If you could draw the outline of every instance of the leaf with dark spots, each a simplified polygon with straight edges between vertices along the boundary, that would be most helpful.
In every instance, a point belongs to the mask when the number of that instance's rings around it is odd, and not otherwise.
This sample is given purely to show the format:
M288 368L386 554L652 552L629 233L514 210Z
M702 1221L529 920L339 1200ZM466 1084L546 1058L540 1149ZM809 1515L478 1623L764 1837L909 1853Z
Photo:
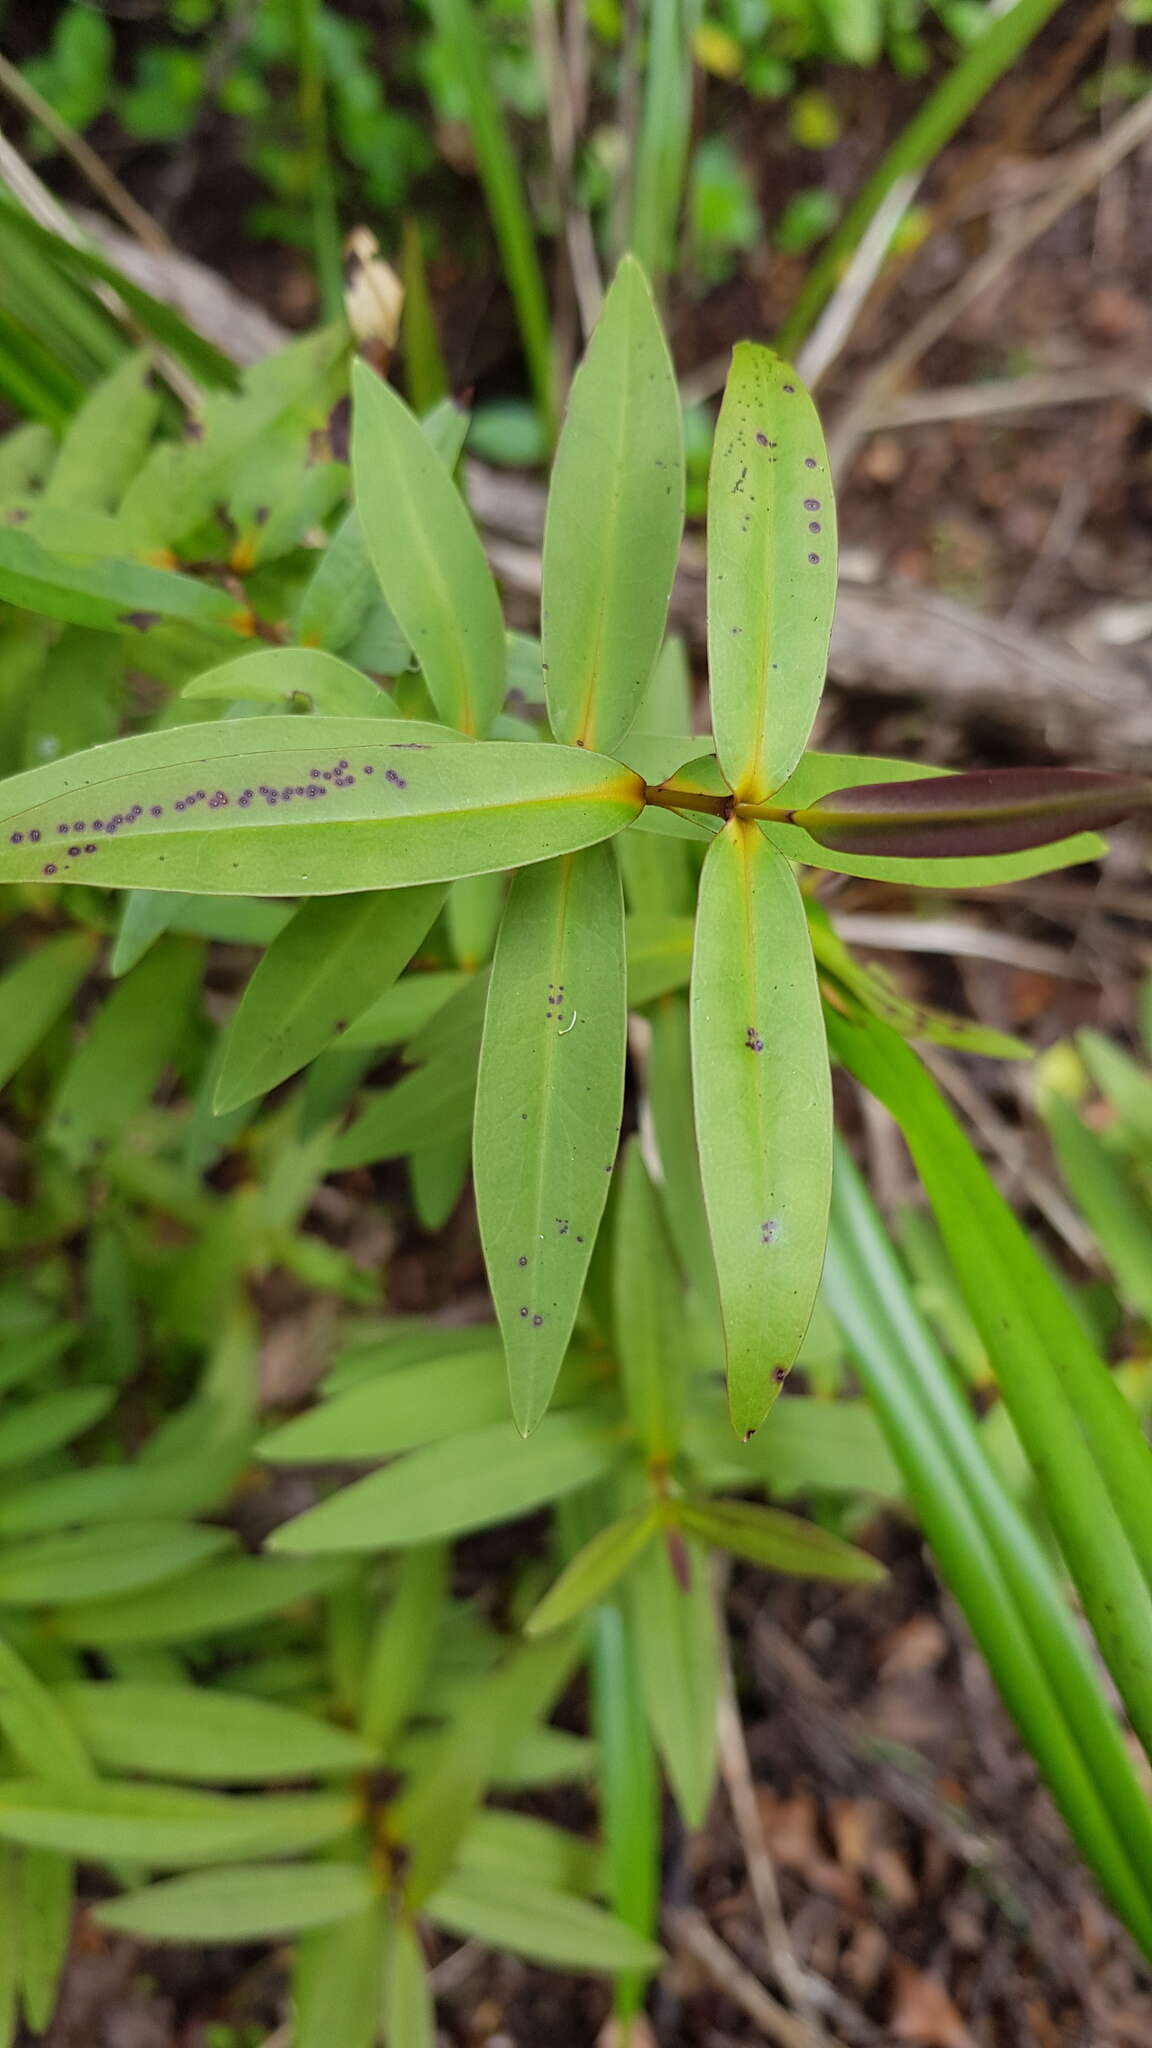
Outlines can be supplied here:
M792 812L790 822L803 828L818 844L839 852L913 858L955 858L1004 855L1040 847L1080 832L1108 827L1152 806L1152 778L1093 770L1013 768L970 772L931 779L857 785L828 793L809 807Z

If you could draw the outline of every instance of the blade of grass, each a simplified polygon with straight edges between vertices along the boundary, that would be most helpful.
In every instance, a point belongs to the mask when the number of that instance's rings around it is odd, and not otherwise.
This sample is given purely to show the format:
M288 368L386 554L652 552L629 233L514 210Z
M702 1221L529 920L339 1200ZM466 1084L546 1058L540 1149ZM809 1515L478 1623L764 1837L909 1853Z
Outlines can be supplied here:
M879 207L900 179L923 168L937 156L984 97L1010 69L1057 8L1060 0L1016 0L1016 4L994 18L943 80L896 139L817 258L777 339L782 351L791 355L805 338Z
M481 180L522 337L531 385L550 437L555 427L555 402L548 298L527 200L509 133L493 80L480 19L472 0L430 0L430 11L467 100L467 116Z
M1109 1702L1046 1555L989 1461L973 1417L921 1316L874 1207L846 1152L838 1150L825 1283L828 1301L841 1325L943 1573L963 1607L1008 1706L1084 1854L1145 1950L1152 1934L1152 1811L1136 1780Z

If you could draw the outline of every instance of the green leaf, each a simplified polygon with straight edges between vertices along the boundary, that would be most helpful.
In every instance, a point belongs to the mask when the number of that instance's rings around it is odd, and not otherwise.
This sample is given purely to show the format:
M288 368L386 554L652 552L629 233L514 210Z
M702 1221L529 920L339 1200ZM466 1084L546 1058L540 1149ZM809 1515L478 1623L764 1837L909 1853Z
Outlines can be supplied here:
M293 1976L294 2048L375 2048L379 2031L381 1999L381 1962L386 1940L383 1903L378 1903L321 1931L305 1933L297 1946Z
M199 947L186 940L169 940L156 946L111 993L64 1075L44 1133L74 1167L85 1164L108 1147L147 1104L182 1035L199 988L202 962Z
M656 1506L645 1503L598 1531L577 1553L526 1621L525 1632L530 1636L540 1636L569 1621L602 1598L650 1541L660 1525Z
M460 973L414 971L391 989L351 1024L341 1039L342 1050L400 1045L409 1040L467 985L470 977Z
M603 1858L598 1844L525 1813L489 1808L479 1811L461 1842L455 1868L477 1878L486 1874L532 1880L551 1889L596 1894L601 1888Z
M19 1894L18 1923L20 1930L22 2000L27 2024L36 2035L47 2031L56 2006L62 1974L67 1960L72 1926L74 1875L71 1861L53 1851L25 1847L19 1858Z
M580 1648L577 1636L571 1631L517 1649L493 1672L470 1684L456 1720L444 1735L434 1739L427 1761L418 1766L401 1752L398 1766L409 1771L408 1782L392 1813L393 1837L408 1850L406 1893L411 1906L418 1907L449 1875L487 1786L502 1782L529 1737L573 1740L538 1725L570 1677Z
M163 1868L272 1856L310 1848L345 1833L355 1820L352 1800L327 1794L225 1796L206 1792L141 1786L110 1781L63 1793L43 1784L0 1780L0 1838L103 1863L122 1859Z
M567 1414L550 1417L529 1443L519 1439L509 1424L496 1425L417 1450L281 1526L270 1539L273 1549L306 1554L402 1547L506 1521L592 1482L610 1468L614 1456L610 1436L581 1417Z
M748 825L735 820L711 843L701 883L691 1000L694 1092L702 1174L724 1320L731 1416L736 1433L746 1437L760 1426L803 1339L819 1284L830 1194L832 1118L830 1080L818 988L803 906L790 865Z
M765 1424L750 1445L736 1442L719 1402L695 1403L687 1436L687 1449L697 1481L715 1487L763 1485L778 1499L820 1491L899 1500L902 1480L875 1415L864 1401L812 1398L789 1393L776 1404Z
M109 1409L115 1398L115 1389L98 1386L81 1386L59 1390L38 1400L0 1411L0 1471L29 1462L67 1443L85 1431Z
M74 1683L58 1688L54 1696L98 1763L109 1768L203 1784L233 1784L336 1774L368 1769L377 1759L375 1750L359 1737L307 1713L207 1687L121 1683Z
M190 1943L265 1941L332 1924L363 1910L371 1903L372 1889L368 1873L358 1864L328 1861L296 1865L254 1864L170 1879L95 1907L94 1916L101 1925L148 1940Z
M79 931L65 934L31 950L0 978L0 1087L8 1081L68 1007L94 960L98 940L90 933Z
M629 916L626 923L628 985L629 1008L643 1007L663 995L688 985L690 977L695 925L693 917L684 915L646 914ZM665 865L668 848L661 846L656 849L661 865ZM651 844L637 837L637 844Z
M834 495L819 417L795 370L765 347L745 342L736 346L716 429L708 492L708 642L713 724L717 753L727 781L744 802L767 799L792 774L806 745L823 687L836 593L836 519Z
M662 1834L662 1799L654 1748L646 1722L634 1643L626 1624L623 1601L619 1597L602 1605L596 1614L590 1661L593 1720L598 1745L600 1814L604 1843L604 1891L615 1914L644 1938L656 1931L660 1897ZM628 2020L642 2005L646 1972L617 1976L614 2003L618 2019Z
M443 901L442 887L371 891L304 903L260 961L232 1021L214 1100L215 1113L223 1114L278 1085L315 1057L396 980L429 931Z
M1087 1859L1146 1951L1152 1949L1152 1810L1137 1782L1126 1739L1058 1570L991 1463L970 1406L921 1316L883 1224L843 1146L836 1160L826 1292L901 1468L919 1519L1019 1728Z
M679 1452L684 1408L685 1380L681 1347L683 1303L679 1277L656 1194L646 1170L638 1138L631 1138L626 1149L615 1216L614 1265L614 1326L620 1373L627 1411L649 1462L666 1468Z
M1065 1101L1052 1095L1041 1105L1066 1185L1090 1227L1102 1255L1115 1278L1120 1298L1147 1322L1152 1316L1152 1214L1124 1162L1114 1156Z
M446 924L452 956L457 966L470 973L475 973L489 962L505 904L506 886L503 874L494 873L464 878L452 885L448 893L446 908Z
M563 742L611 752L633 724L661 646L683 526L684 470L681 408L671 359L647 281L634 257L626 256L617 271L570 394L549 491L542 564L541 628L548 708L553 732Z
M653 1544L636 1559L625 1585L633 1641L648 1720L686 1825L696 1827L703 1823L715 1776L715 1730L719 1676L716 1624L706 1554L690 1541L683 1545L688 1579L687 1591L679 1584L671 1564L666 1543Z
M405 1155L432 1142L466 1134L471 1127L477 1075L476 1054L451 1068L437 1060L406 1075L389 1090L366 1097L362 1113L332 1145L329 1155L329 1170L338 1171Z
M448 1555L445 1547L438 1544L412 1547L398 1559L389 1602L367 1649L359 1720L365 1739L380 1749L386 1750L419 1700L436 1643L444 1610Z
M118 1529L84 1530L38 1538L0 1550L0 1605L25 1607L98 1600L172 1578L233 1544L229 1531L181 1523L142 1520Z
M46 1782L64 1788L86 1785L94 1775L87 1751L58 1702L7 1642L0 1638L0 1729L18 1764Z
M21 1535L62 1528L72 1525L202 1513L224 1503L248 1454L248 1435L238 1435L215 1444L196 1455L184 1454L175 1463L98 1465L55 1475L6 1494L0 1501L0 1535Z
M1110 1038L1100 1032L1087 1028L1076 1032L1076 1046L1093 1081L1114 1110L1117 1122L1109 1128L1108 1138L1117 1138L1137 1155L1152 1146L1152 1078L1144 1068Z
M794 814L793 820L821 845L843 853L869 853L918 859L994 856L1029 850L1079 832L1106 828L1152 806L1152 781L1145 777L1071 768L1010 768L891 783L856 784L829 793Z
M654 1970L661 1962L661 1951L607 1912L585 1900L541 1886L507 1879L471 1880L459 1870L426 1901L429 1917L452 1933L559 1968L597 1972L631 1969Z
M403 721L269 717L174 728L126 739L13 778L0 786L0 881L39 880L49 868L58 878L115 887L145 886L217 894L317 895L445 880L547 858L611 837L638 815L644 797L639 778L612 761L580 750L504 742L443 744L444 728ZM309 802L296 794L312 786L326 792Z
M287 1422L260 1443L259 1455L273 1463L324 1463L345 1459L357 1462L394 1455L424 1444L499 1423L507 1418L507 1378L503 1350L494 1343L490 1349L474 1349L459 1357L430 1358L407 1367L399 1367L332 1397L307 1413Z
M615 1159L622 1110L626 1023L623 906L618 873L608 849L597 848L572 858L523 871L514 881L498 940L487 1006L476 1109L474 1170L478 1213L489 1278L507 1353L512 1406L518 1429L528 1435L544 1413L571 1334Z
M46 548L31 532L5 525L0 531L0 599L47 617L107 632L144 629L163 620L183 622L227 638L247 630L248 613L232 594L192 577L129 559L90 559Z
M86 506L113 511L144 456L158 416L160 402L151 354L143 352L129 356L108 376L96 384L72 420L38 505L60 506L70 511Z
M301 696L308 698L314 712L336 716L372 716L397 717L396 705L386 692L361 671L331 654L315 648L267 648L241 655L202 673L184 686L181 694L184 699L227 702L269 701L278 702Z
M846 855L820 845L799 825L774 821L761 825L766 837L790 859L836 872L927 887L962 888L1028 878L1079 862L1099 859L1107 848L1093 832L1082 832L1049 845L1006 854L916 858L858 852ZM855 786L941 777L948 772L930 766L882 758L855 757L809 752L772 798L772 807L801 811L817 803L828 792Z
M436 2038L433 1994L423 1950L416 1931L407 1920L392 1917L385 1944L383 2025L386 2048L435 2048Z
M94 1600L58 1610L53 1619L54 1633L63 1641L102 1645L184 1642L231 1632L278 1613L331 1588L344 1574L331 1560L282 1561L262 1558L236 1558L185 1574L178 1583L102 1601Z
M686 999L676 996L662 1000L652 1013L650 1047L646 1080L655 1140L663 1174L662 1197L670 1229L684 1274L704 1305L719 1314L719 1303L700 1170L693 1101L689 1008Z
M872 1019L865 1030L832 1015L829 1026L834 1053L886 1106L902 1126L1010 1415L1035 1471L1040 1494L1095 1633L1142 1742L1152 1751L1152 1531L1147 1512L1151 1460L1137 1417L1088 1340L1078 1319L913 1053L888 1029Z
M20 1942L18 1876L18 1859L8 1847L0 1844L0 2041L4 2048L13 2048L18 2024L18 1997L20 1974Z
M875 1583L886 1575L879 1561L808 1521L749 1501L685 1499L675 1502L674 1520L698 1540L782 1573L854 1582Z
M361 529L386 599L417 657L432 698L444 722L472 735L485 733L501 704L504 680L504 629L500 603L479 537L450 473L401 399L364 363L355 364L352 463Z

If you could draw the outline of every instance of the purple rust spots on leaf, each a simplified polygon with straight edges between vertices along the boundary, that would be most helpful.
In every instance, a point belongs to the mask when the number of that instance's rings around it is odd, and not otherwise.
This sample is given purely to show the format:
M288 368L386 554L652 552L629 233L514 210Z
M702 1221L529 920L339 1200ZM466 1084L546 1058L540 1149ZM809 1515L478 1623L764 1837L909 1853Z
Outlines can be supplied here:
M145 610L128 611L120 615L119 622L138 631L145 632L161 623L161 614Z
M767 1219L761 1223L761 1242L770 1247L776 1240L779 1233L779 1222L774 1219Z
M745 1048L758 1054L764 1050L764 1042L754 1026L748 1026L746 1035Z
M783 1384L787 1376L787 1369L782 1366L778 1366L773 1371L773 1380L778 1384Z
M810 512L818 512L821 508L821 501L811 498L804 500L804 509Z

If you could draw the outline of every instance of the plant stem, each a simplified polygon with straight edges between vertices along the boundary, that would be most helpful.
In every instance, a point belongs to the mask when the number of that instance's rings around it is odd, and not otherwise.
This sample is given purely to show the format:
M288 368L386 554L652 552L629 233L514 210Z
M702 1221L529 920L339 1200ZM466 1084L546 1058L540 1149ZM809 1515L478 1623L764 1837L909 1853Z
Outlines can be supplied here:
M321 306L325 320L334 321L343 318L344 288L341 241L332 164L328 140L325 72L318 30L318 0L294 0L293 8L298 76L298 105L308 167L312 214L313 248Z
M645 791L645 802L650 805L676 811L685 810L713 815L726 819L732 814L734 800L730 792L722 795L700 791L672 789L664 785L647 785Z

